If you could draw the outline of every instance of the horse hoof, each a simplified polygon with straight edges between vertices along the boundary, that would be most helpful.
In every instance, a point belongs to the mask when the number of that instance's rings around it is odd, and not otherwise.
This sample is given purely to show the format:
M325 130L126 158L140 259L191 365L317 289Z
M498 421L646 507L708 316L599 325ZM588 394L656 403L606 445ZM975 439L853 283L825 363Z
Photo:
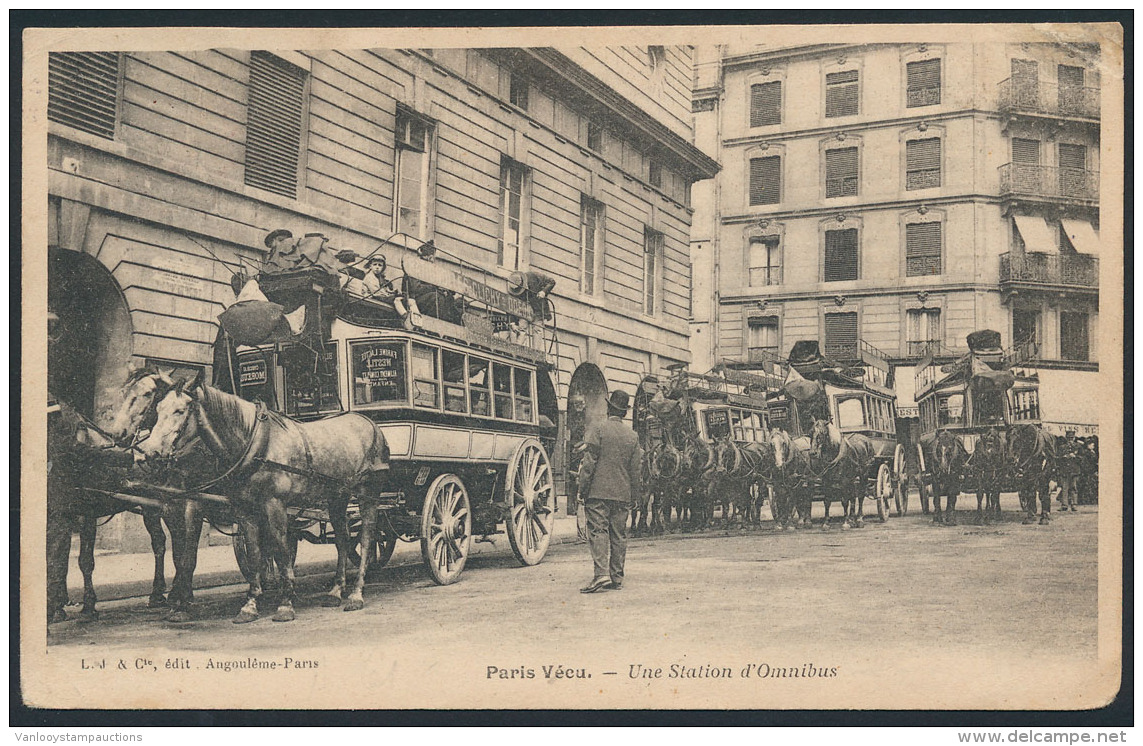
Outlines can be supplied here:
M96 621L98 618L98 612L93 609L85 609L80 612L78 619L79 623L90 623Z
M345 604L343 611L348 612L362 610L364 607L363 599L351 597Z
M1030 525L1035 523L1035 518L1031 516L1027 516L1022 522L1023 525Z
M47 620L49 624L68 621L68 616L65 610L60 608L50 612L49 612Z
M856 524L857 529L858 528L862 528L866 525L864 521L859 519Z
M342 603L342 599L339 595L327 594L322 599L321 604L323 607L332 608L339 607Z
M294 621L296 617L294 609L292 606L280 606L271 619L275 622L287 622Z
M165 621L169 623L178 624L183 624L192 622L193 618L189 612L185 610L177 610L179 611L174 611L166 617Z
M159 608L166 608L169 606L167 598L162 595L154 595L149 598L148 604L148 608L154 609Z
M843 530L847 530L851 528L853 526L847 521L843 522L842 521L841 528Z
M1040 518L1039 524L1042 525L1046 525L1050 524L1050 517L1045 515Z
M255 613L244 609L231 621L235 624L243 624L250 623L258 619L259 615Z

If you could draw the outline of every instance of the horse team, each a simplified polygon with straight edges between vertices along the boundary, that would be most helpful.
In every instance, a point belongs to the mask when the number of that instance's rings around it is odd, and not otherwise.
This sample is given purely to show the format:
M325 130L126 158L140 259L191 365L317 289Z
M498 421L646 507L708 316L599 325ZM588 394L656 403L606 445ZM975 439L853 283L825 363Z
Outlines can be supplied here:
M62 402L49 417L48 540L48 621L66 620L66 575L72 531L78 528L81 538L80 567L84 577L83 618L95 617L96 596L92 579L96 521L133 507L112 496L138 468L165 477L167 486L164 499L141 497L135 501L151 537L156 568L149 603L152 607L171 606L171 621L190 621L193 578L203 521L211 518L212 505L182 494L205 474L223 474L211 482L222 486L230 503L215 517L240 526L250 559L243 571L249 584L247 600L234 622L256 620L264 577L262 555L273 558L284 590L274 620L293 620L295 544L289 541L287 508L317 506L327 509L337 538L338 570L324 605L342 606L352 541L345 517L349 501L356 498L362 510L362 563L344 610L362 609L364 577L376 537L377 509L368 496L380 494L388 466L388 447L380 430L365 416L349 414L311 423L299 423L199 382L177 382L159 370L144 370L132 375L105 431ZM777 528L808 527L815 496L825 503L824 529L830 527L831 502L843 503L842 528L863 526L863 504L875 458L873 445L863 434L843 434L829 421L815 419L809 437L794 437L782 429L770 428L761 442L737 442L728 436L706 441L698 432L687 396L668 400L659 393L650 404L655 437L644 435L646 492L632 514L633 532L699 529L716 524L761 525L760 506L768 498ZM956 524L956 499L967 483L977 488L979 520L998 515L1000 485L1017 485L1028 523L1050 520L1049 482L1058 475L1057 442L1036 425L1020 425L1005 431L993 427L980 434L971 455L958 435L944 430L922 441L937 523ZM161 523L169 530L176 575L168 594L164 576L165 543Z
M362 609L364 580L376 537L377 497L388 470L389 448L381 431L364 415L350 414L302 424L198 381L176 381L161 371L144 370L130 376L108 430L102 429L64 403L49 407L48 470L48 623L66 619L68 557L72 530L79 527L85 591L81 618L95 618L97 600L92 581L96 520L139 506L151 536L156 570L149 605L170 607L169 621L190 622L197 549L204 519L239 524L249 560L242 569L249 586L247 600L234 621L239 624L257 619L269 557L278 570L282 590L274 621L293 621L295 542L290 540L287 508L319 506L328 510L338 549L338 573L323 605L340 607L346 587L346 566L352 549L347 517L348 502L356 497L362 512L361 557L357 580L344 603L347 611ZM142 472L151 482L161 477L164 484L150 485L162 498L134 495L125 502L121 490ZM168 595L164 575L165 542L160 520L169 530L176 573ZM225 505L197 499L209 487L225 494ZM196 483L210 473L219 475L205 484Z

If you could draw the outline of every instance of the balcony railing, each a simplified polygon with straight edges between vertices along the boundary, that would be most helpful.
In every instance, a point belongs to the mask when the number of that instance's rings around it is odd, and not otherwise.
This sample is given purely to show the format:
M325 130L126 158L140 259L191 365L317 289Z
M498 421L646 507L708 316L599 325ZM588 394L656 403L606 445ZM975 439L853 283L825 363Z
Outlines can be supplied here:
M1002 196L1028 195L1038 197L1091 200L1099 200L1099 172L1080 169L1052 167L1019 163L1007 163L999 168L1000 182L1000 192Z
M1009 78L999 83L999 109L1007 113L1027 113L1051 116L1100 119L1100 87L1060 85L1031 79Z
M781 371L786 362L784 358L780 355L778 347L750 347L747 351L747 362L756 364L760 364L761 369L768 373L777 375Z
M1000 255L1000 269L999 278L1002 285L1009 283L1023 283L1090 288L1098 288L1099 268L1098 258L1085 254L1012 253Z

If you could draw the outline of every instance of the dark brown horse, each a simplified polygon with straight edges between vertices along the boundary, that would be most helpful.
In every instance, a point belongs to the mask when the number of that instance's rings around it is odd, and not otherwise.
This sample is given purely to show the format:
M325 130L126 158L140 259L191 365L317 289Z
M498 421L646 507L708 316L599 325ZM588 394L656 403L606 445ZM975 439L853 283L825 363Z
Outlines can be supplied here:
M79 566L85 582L80 620L95 619L97 599L93 579L95 563L94 554L98 521L132 509L131 503L100 495L92 490L114 491L121 485L134 461L130 446L137 433L155 419L155 403L174 383L166 373L147 368L134 371L121 389L119 402L106 429L97 426L64 401L58 401L49 413L48 447L47 559L48 621L66 621L67 579L72 531L78 530L80 537ZM167 606L165 573L166 538L162 526L164 510L144 506L140 511L150 538L154 562L154 572L149 607L158 608ZM179 551L172 530L172 549L177 558Z
M389 449L381 430L362 414L346 414L303 424L195 380L191 385L178 385L159 402L156 423L149 436L137 445L148 459L168 456L199 435L213 454L230 467L214 489L227 496L243 535L249 567L261 568L263 550L271 553L280 571L283 594L273 620L282 622L294 620L295 583L294 558L287 508L295 507L319 507L327 509L336 537L338 560L336 577L324 603L331 606L341 605L351 541L347 519L348 502L355 496L361 509L361 561L356 582L344 608L349 611L363 608L363 587L374 545L378 512L377 503L388 470ZM233 621L243 623L255 620L263 591L259 572L250 572L247 602Z
M993 518L999 519L1001 512L999 497L1001 488L1008 473L1008 451L1006 439L1003 433L995 427L989 427L980 434L974 450L967 463L968 471L975 486L978 504L977 513L977 521L982 524Z
M842 528L859 528L864 526L863 505L866 489L866 479L874 459L875 450L871 441L860 433L843 436L835 425L828 421L815 419L812 430L810 455L812 471L821 482L825 511L824 528L829 528L829 513L833 495L838 494L843 505L844 515Z
M969 455L961 439L953 433L944 430L929 438L923 438L921 444L928 455L927 460L930 464L933 504L933 524L956 525L956 502L963 485L966 465ZM943 514L941 508L941 496L946 496L946 505Z
M1050 523L1051 501L1049 484L1054 472L1056 459L1056 440L1037 425L1023 424L1013 428L1010 434L1009 450L1011 463L1014 469L1014 477L1019 493L1021 505L1026 514L1024 524L1035 523L1037 497L1040 504L1039 521L1041 525Z

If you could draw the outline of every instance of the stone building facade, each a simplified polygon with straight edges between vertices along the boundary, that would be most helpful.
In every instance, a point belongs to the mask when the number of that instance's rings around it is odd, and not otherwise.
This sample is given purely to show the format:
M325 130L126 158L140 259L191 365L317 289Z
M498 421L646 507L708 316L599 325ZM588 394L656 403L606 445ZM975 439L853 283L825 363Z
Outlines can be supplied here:
M846 358L863 342L880 350L893 364L901 419L914 418L913 368L925 354L952 359L964 351L966 334L978 328L995 328L1028 366L1040 371L1043 417L1060 429L1069 424L1094 433L1095 413L1079 410L1067 392L1096 385L1099 275L1100 60L1098 45L961 43L831 44L773 47L701 47L696 52L695 142L724 166L717 179L696 186L692 255L697 289L692 334L695 365L709 367L726 360L764 365L802 339L821 340L827 353Z

